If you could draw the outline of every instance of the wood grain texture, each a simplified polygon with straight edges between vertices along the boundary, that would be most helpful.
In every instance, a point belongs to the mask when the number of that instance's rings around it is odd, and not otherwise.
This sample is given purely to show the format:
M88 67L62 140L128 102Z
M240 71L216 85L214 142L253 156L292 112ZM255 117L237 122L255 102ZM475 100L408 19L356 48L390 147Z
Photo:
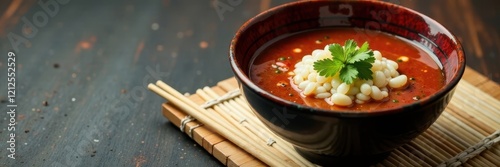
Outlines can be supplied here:
M67 4L59 4L58 10L43 23L41 17L38 24L34 23L33 16L46 13L36 0L2 0L0 4L0 60L0 109L4 114L0 114L0 141L6 141L8 137L6 108L7 66L6 54L17 46L17 91L16 160L7 159L6 142L0 142L0 166L222 166L220 162L208 153L192 139L182 133L159 113L163 99L148 91L145 84L160 79L182 92L193 92L198 88L208 85L214 85L218 81L232 76L227 57L229 43L239 26L262 10L276 6L291 0L277 0L245 1L231 6L227 0L218 0L231 8L219 17L212 1L151 0L147 1L121 0L87 0L83 1L69 0ZM500 82L500 31L499 1L470 1L392 0L397 3L428 15L444 25L457 35L465 46L468 65L479 73L468 74L476 77L480 88L484 90L499 90L490 86ZM19 44L13 45L7 36L11 33L24 38ZM23 18L36 26L29 28ZM41 105L43 101L48 101L48 106Z

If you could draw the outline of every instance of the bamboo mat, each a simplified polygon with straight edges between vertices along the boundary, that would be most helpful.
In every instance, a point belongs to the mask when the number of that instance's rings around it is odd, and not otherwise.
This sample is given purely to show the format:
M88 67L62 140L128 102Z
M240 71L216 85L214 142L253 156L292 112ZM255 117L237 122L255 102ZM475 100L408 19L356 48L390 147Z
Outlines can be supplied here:
M375 166L436 166L462 152L468 148L475 145L483 139L498 130L500 130L500 86L467 67L462 80L458 85L451 101L443 113L433 125L425 132L407 144L393 151L386 159ZM215 133L207 127L194 120L185 124L183 132L190 136L191 138L226 166L267 166L265 164L226 139ZM463 164L463 166L500 166L500 144L496 144L491 148L472 158ZM164 116L177 126L181 126L181 122L187 115L173 105L165 102L162 106L162 112ZM216 86L209 88L219 95L223 95L232 90L237 89L237 82L235 78L230 78L219 82ZM201 105L206 102L199 94L189 95L189 98L196 103ZM241 103L242 97L237 97L237 101ZM291 147L288 143L287 146Z

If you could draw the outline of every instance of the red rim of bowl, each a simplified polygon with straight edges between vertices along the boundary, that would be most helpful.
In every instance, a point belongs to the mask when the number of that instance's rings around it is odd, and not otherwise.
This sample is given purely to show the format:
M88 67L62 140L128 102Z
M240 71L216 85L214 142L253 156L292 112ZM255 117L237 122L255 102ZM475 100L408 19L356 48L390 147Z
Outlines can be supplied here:
M430 103L434 103L438 99L443 97L452 91L456 86L460 80L465 70L465 57L462 46L460 42L453 33L452 33L445 27L436 21L427 16L416 11L396 4L398 8L403 9L420 16L426 20L432 21L437 26L439 26L446 30L457 43L455 50L458 50L457 55L462 61L458 63L457 71L449 82L435 93L421 100L395 108L368 111L345 110L328 110L295 103L285 100L266 91L254 84L241 67L236 60L235 50L235 46L238 41L240 36L253 24L257 22L270 13L292 5L299 5L303 3L310 3L314 1L299 1L297 2L291 2L280 5L260 13L244 23L239 29L231 42L229 56L232 69L238 79L243 82L260 96L267 99L274 101L274 102L284 106L291 106L302 109L304 111L311 110L302 114L326 115L348 117L358 117L382 115L398 112L409 111L407 110L419 106L424 106ZM378 3L384 5L396 5L391 3L376 1L363 1L369 3ZM322 2L329 0L315 0ZM341 0L336 2L342 2Z

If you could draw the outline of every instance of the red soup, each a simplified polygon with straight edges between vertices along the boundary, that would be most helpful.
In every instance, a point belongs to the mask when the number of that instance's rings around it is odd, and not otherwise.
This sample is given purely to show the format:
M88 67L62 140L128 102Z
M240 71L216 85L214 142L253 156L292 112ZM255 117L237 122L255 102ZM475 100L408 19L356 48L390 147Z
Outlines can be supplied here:
M329 29L320 29L302 32L286 36L270 42L259 50L254 56L250 71L250 77L253 82L263 89L279 97L292 102L313 107L321 108L329 110L339 110L370 111L380 109L388 109L415 102L424 98L436 92L444 86L445 79L442 71L441 65L436 63L434 55L428 51L425 50L417 44L401 38L381 32L375 31L363 30L363 33L370 35L361 35L352 28L333 28ZM294 65L301 60L303 56L310 55L316 49L323 49L327 44L338 43L342 45L349 39L354 39L359 45L366 41L370 44L370 49L380 51L384 57L397 62L399 67L397 71L401 74L405 74L408 78L408 86L403 89L389 89L389 96L381 101L372 101L362 104L356 104L346 107L331 105L323 99L318 99L303 95L294 83L290 72L294 70Z

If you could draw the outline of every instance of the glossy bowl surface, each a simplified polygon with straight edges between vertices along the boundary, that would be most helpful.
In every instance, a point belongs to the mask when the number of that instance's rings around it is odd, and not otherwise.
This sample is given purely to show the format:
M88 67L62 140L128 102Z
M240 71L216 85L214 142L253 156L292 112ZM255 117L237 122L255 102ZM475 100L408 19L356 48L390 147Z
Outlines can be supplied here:
M453 95L454 89L461 78L465 68L465 57L462 46L455 36L440 24L425 15L404 7L384 2L366 1L299 1L286 4L273 8L258 15L246 22L237 32L231 43L229 56L232 69L239 81L241 90L258 118L272 131L284 139L292 143L298 152L311 161L321 165L342 164L369 164L380 160L386 156L389 152L413 139L426 130L439 116L445 108ZM436 93L417 102L394 109L379 110L371 112L341 111L324 110L297 104L282 99L260 88L249 79L249 67L255 52L269 41L281 36L302 31L327 27L353 27L368 38L372 35L366 29L377 30L398 36L418 43L433 53L442 65L446 80L445 86Z

